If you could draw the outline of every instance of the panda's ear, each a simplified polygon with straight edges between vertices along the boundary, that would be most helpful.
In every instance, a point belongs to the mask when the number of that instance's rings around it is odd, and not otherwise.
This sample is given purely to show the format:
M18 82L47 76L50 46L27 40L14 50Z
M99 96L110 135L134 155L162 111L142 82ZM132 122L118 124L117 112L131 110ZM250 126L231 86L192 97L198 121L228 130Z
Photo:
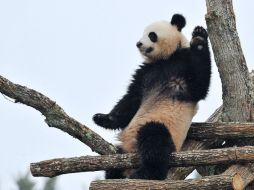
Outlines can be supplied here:
M172 25L176 25L179 31L181 31L184 26L185 26L186 22L185 18L181 15L179 14L175 14L172 16L171 23Z

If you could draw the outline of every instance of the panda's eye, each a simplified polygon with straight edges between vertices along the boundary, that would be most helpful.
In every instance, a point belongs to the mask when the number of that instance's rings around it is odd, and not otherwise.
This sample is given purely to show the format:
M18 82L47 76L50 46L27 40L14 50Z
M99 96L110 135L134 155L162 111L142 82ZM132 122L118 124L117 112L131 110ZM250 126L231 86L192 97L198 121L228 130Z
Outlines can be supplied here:
M148 35L149 39L153 42L155 42L153 43L157 42L158 38L156 33L154 32L150 32Z

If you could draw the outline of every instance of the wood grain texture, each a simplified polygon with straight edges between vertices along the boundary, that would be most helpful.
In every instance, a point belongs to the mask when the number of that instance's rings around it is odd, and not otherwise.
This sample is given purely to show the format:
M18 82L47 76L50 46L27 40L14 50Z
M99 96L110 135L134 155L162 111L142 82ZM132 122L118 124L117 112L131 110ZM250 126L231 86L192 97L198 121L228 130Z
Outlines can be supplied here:
M223 175L219 176L215 176L205 177L200 179L190 180L166 180L162 181L148 180L131 180L127 179L121 180L105 180L95 181L91 183L89 190L145 190L180 190L178 189L185 190L238 190L242 190L241 182L241 178L238 176Z
M139 161L139 157L135 154L117 154L113 155L93 156L86 156L70 158L62 158L43 161L36 163L32 163L30 166L31 171L33 176L55 177L55 176L68 173L72 173L92 171L113 169L118 168L137 168ZM170 156L169 167L188 166L213 165L218 164L247 163L254 162L254 146L248 146L244 147L237 147L221 149L203 150L189 151L185 151L176 153L172 153Z
M62 108L53 101L41 93L34 90L18 84L15 84L0 75L0 92L5 95L15 100L16 103L21 103L31 107L39 111L46 117L45 121L49 127L54 127L59 129L78 139L82 142L89 146L92 150L100 154L111 154L116 153L116 148L111 144L106 141L99 135L66 114Z

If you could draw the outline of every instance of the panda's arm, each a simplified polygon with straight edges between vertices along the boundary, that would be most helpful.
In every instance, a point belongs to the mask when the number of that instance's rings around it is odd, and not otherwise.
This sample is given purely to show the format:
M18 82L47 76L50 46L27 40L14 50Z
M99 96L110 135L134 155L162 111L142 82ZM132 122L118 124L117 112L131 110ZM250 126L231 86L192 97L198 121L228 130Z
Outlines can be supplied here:
M93 118L94 122L98 125L103 127L107 129L122 129L126 127L136 113L140 106L141 100L141 79L142 75L140 70L138 70L134 76L132 81L128 88L127 92L118 102L113 108L110 112L109 114L95 114Z
M192 39L190 45L190 68L188 69L190 76L188 77L192 80L190 80L189 85L190 95L192 100L197 102L200 100L205 98L208 92L209 87L210 83L211 69L211 65L210 54L208 44L208 39L207 41L208 36L206 31L203 27L197 26L194 30L192 35Z

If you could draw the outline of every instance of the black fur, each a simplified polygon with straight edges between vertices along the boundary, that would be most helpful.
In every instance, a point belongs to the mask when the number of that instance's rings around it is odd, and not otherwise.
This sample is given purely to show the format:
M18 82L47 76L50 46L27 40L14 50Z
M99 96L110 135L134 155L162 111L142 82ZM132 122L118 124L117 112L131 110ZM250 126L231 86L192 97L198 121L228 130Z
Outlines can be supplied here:
M179 49L166 59L159 60L155 62L147 64L143 64L136 72L133 77L133 80L128 89L127 93L116 105L109 114L96 114L93 119L99 125L108 129L123 129L128 126L129 123L142 104L142 102L145 98L156 94L158 100L174 100L197 103L200 100L205 98L208 92L210 82L211 68L210 54L208 46L207 35L206 30L199 26L194 29L190 46L190 48ZM143 126L138 134L138 150L141 156L142 163L140 168L133 174L132 178L157 179L164 179L167 171L168 171L168 154L174 150L171 137L162 124L156 123L148 123L147 125Z
M140 166L136 171L130 178L147 179L162 180L166 178L169 168L169 154L175 151L175 146L173 142L170 134L165 125L157 122L149 122L142 127L138 133L137 139L138 143L138 152L141 158L141 162Z
M171 20L171 24L174 25L176 25L178 29L178 31L181 31L184 26L186 25L186 21L184 17L182 15L178 14L174 14Z
M109 114L103 114L99 113L94 115L93 118L94 122L98 125L103 127L107 129L122 129L126 127L133 117L137 111L140 106L142 98L142 89L141 87L144 74L145 71L141 69L138 69L134 75L133 78L132 82L128 88L127 93L123 97L115 106L111 111Z

